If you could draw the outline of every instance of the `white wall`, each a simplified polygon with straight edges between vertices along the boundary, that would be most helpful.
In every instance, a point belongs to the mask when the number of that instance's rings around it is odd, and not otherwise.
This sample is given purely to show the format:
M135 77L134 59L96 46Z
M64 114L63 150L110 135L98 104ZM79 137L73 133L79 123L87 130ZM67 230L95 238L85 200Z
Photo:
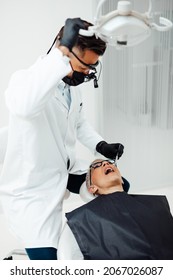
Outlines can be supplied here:
M172 146L173 140L173 60L173 29L166 32L161 32L153 31L150 37L142 43L131 48L118 50L113 47L108 48L103 58L104 65L103 70L103 78L102 109L98 114L100 115L100 128L104 136L107 141L123 143L125 147L124 154L118 163L122 174L131 182L131 190L137 192L145 189L162 188L166 186L173 188L173 174L172 170L173 162L173 150ZM158 15L165 17L173 21L173 1L165 0L153 0L154 18ZM140 0L133 0L134 10L143 12L148 10L148 1ZM116 7L117 0L109 0L108 5L104 8Z
M0 0L0 70L0 128L8 123L8 112L5 105L4 92L8 84L9 78L14 71L30 66L36 60L39 55L46 53L53 41L58 31L68 17L80 17L89 21L93 22L93 1L91 0L84 1L78 0L73 1L69 0ZM92 85L88 83L83 86L84 96L86 103L86 113L91 123L95 126L95 116L93 108L94 101L93 97L94 93L93 92L94 90ZM80 155L82 153L84 157L89 157L88 151L81 146L78 150Z

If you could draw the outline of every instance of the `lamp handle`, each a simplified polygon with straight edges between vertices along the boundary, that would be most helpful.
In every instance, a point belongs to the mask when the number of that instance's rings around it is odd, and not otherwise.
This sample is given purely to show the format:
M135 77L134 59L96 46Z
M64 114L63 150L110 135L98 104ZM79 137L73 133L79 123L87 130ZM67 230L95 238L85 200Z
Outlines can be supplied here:
M163 17L160 17L159 20L160 24L162 24L162 26L159 25L155 23L151 23L151 28L152 26L154 30L155 29L158 31L166 31L171 29L173 25L171 21Z
M95 35L94 26L89 26L87 30L85 29L80 29L79 32L80 35L88 37L93 37L91 36Z

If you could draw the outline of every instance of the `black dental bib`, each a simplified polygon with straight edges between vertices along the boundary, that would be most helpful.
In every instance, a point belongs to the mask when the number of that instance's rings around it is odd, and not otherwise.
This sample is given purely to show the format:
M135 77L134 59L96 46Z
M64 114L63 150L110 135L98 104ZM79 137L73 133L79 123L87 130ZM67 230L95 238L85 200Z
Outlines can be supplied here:
M138 259L140 260L151 259L155 260L160 259L169 259L173 260L173 218L171 214L167 200L165 196L147 195L130 195L123 192L117 192L112 194L99 196L99 197L67 214L68 224L72 231L76 239L85 259L100 260L131 260Z

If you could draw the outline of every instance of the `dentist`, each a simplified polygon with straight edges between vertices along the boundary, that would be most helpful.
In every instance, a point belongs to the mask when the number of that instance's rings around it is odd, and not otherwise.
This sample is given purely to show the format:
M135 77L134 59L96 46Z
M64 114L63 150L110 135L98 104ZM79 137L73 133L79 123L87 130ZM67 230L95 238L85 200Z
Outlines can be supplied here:
M79 35L79 30L88 28L91 24L79 18L67 19L65 25L61 30L48 54L39 58L31 67L18 71L12 75L9 85L5 93L7 106L9 110L9 133L7 151L0 181L0 193L4 209L11 229L22 242L30 259L36 260L49 259L57 259L57 246L61 230L62 216L62 204L66 188L78 194L80 186L84 181L88 164L76 159L75 145L77 140L79 141L95 154L99 153L109 158L121 157L124 146L120 144L108 144L91 126L84 117L82 97L77 86L82 83L93 79L97 87L96 67L99 62L99 57L105 53L106 43L94 36L86 37Z

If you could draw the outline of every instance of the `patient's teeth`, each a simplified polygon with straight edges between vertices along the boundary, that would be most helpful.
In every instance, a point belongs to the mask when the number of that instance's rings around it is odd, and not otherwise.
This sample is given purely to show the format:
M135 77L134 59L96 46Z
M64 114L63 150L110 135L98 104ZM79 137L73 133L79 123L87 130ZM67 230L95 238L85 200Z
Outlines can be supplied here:
M107 168L105 172L105 175L110 174L108 173L113 172L113 169L111 168Z

